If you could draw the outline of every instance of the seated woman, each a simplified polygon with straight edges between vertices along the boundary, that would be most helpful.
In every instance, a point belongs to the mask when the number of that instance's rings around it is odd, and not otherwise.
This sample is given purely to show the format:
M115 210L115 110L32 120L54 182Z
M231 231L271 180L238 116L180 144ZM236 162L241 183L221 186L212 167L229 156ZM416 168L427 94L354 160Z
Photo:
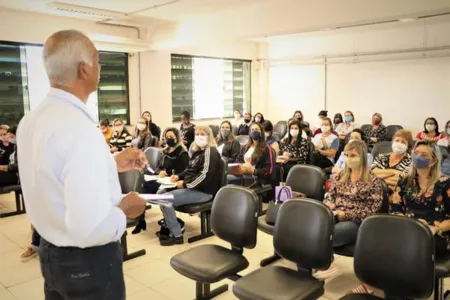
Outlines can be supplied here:
M442 133L443 137L438 141L437 145L448 149L446 151L448 155L450 152L450 121L448 121L445 127L445 131ZM442 166L442 173L446 175L450 176L450 156L445 156L447 157L443 157Z
M339 147L339 138L331 132L332 124L332 120L326 117L322 120L322 124L321 129L322 133L316 135L312 140L317 152L315 156L316 165L322 168L330 167L334 165L334 159L336 155L337 151Z
M317 120L311 129L313 133L322 126L322 120L328 117L328 111L324 110L322 110L318 113L318 117Z
M438 150L434 143L430 141L418 141L412 151L412 162L409 174L400 177L393 196L393 202L390 208L390 213L416 219L426 225L434 235L435 247L435 253L439 256L449 253L450 245L450 178L441 175L438 154ZM364 283L357 288L349 293L368 293L373 293L372 288Z
M330 189L326 194L323 202L332 210L335 217L335 226L333 240L333 248L341 247L355 243L359 227L362 221L368 217L379 212L382 205L383 193L381 180L375 176L371 174L367 162L367 147L365 143L361 141L354 141L346 145L344 150L346 163L345 169L332 178ZM328 270L315 272L314 276L318 279L323 280L336 275L337 271L336 265L332 264Z
M113 130L112 129L109 125L109 120L105 119L104 119L100 121L99 126L100 129L104 137L106 143L109 145L113 134Z
M297 120L294 120L290 122L288 130L288 137L283 139L280 143L280 149L278 153L277 164L277 169L283 168L283 179L280 175L279 181L285 181L290 169L297 164L306 164L308 159L309 150L308 143L306 139L302 138L302 128L301 122ZM278 175L281 172L277 172Z
M248 112L244 114L244 119L243 124L241 124L238 128L238 136L241 135L248 135L249 133L249 128L251 124L252 117L251 113Z
M0 125L0 139L1 137L0 144L0 165L7 165L9 162L10 155L13 153L14 149L14 145L10 143L9 138L7 133L10 128L9 126L5 125Z
M218 150L222 157L226 159L230 163L235 163L240 152L241 146L234 135L232 131L232 127L230 122L226 120L221 123L219 135L217 136Z
M237 162L241 164L235 168L231 174L229 174L227 179L229 183L241 185L254 185L269 184L273 183L273 174L274 176L276 155L274 150L265 142L265 136L263 128L260 123L254 123L250 126L249 143L242 148L238 157Z
M244 124L244 120L243 119L240 111L239 110L235 110L233 114L234 118L232 121L233 124L231 125L238 127L243 124Z
M258 123L262 125L264 124L265 120L263 114L258 112L258 113L255 114L253 119L253 123Z
M10 127L7 131L6 138L8 138L8 142L13 150L9 157L8 164L0 165L0 187L11 185L15 185L19 184L19 180L17 154L16 135L17 127Z
M113 123L114 127L114 132L112 137L110 141L110 152L113 153L119 152L125 149L126 148L131 147L131 142L134 138L132 136L124 126L124 123L119 119L115 119Z
M195 138L193 148L194 152L186 170L176 175L171 175L171 181L176 184L177 189L165 194L171 194L174 198L170 201L173 206L160 206L164 216L166 226L170 231L170 236L160 235L160 242L162 246L170 246L176 244L183 244L183 237L180 224L177 220L176 213L174 207L188 204L205 202L210 200L217 192L220 188L222 175L221 172L223 166L220 155L216 148L216 143L211 130L208 126L197 126L195 132Z
M393 135L392 148L393 152L384 154L380 154L376 157L374 159L372 166L372 172L378 177L385 180L392 192L397 184L400 175L408 169L411 163L411 157L408 152L409 149L412 142L410 132L405 130L399 130Z
M161 135L161 130L159 126L152 122L152 116L150 112L148 111L144 111L141 116L148 120L149 126L148 126L152 136L156 137L159 139Z
M340 140L345 140L346 135L351 132L356 128L355 122L355 118L352 112L347 110L344 114L344 122L339 124L335 129L339 136Z
M275 150L275 154L279 152L279 145L276 138L273 135L273 124L269 121L265 121L263 124L264 131L266 139L266 143L270 146Z
M162 151L162 155L158 163L158 167L156 168L155 173L150 175L157 175L162 178L165 177L180 174L187 168L189 161L189 155L180 137L180 133L178 129L171 127L173 128L167 128L163 134L166 146ZM143 193L148 194L156 194L160 188L161 184L156 181L145 181L143 187ZM146 230L145 211L139 218L138 223L132 233L133 234L137 234L141 232L141 230Z
M140 117L136 126L135 137L136 138L132 140L132 145L138 149L143 150L153 146L157 146L154 142L154 140L152 134L149 129L149 122L146 118L142 117L141 118Z
M335 165L332 170L332 174L335 174L339 172L344 169L345 169L345 153L341 151L341 154ZM362 141L366 143L366 139L364 133L359 129L354 129L351 134L348 143L349 143L356 140L357 141ZM373 158L372 154L368 152L367 155L367 159L368 167L371 168L373 162Z
M372 126L367 128L364 133L367 138L368 138L369 148L370 149L377 143L383 141L387 139L387 131L386 127L382 123L382 115L379 113L375 113L372 117Z
M304 117L302 111L298 110L299 111L295 111L293 117L288 120L288 124L292 123L291 122L296 120L300 122L301 126L301 131L302 137L306 139L311 136L312 136L311 130L309 128L309 123L308 123L304 121ZM288 137L288 131L283 138L285 138L284 139Z
M336 130L337 126L342 123L343 123L343 118L341 113L336 113L334 116L333 121L333 125L334 123L333 129Z
M425 119L424 126L424 131L420 132L416 135L416 139L419 140L430 140L436 142L437 142L443 137L442 133L439 132L439 127L438 123L436 119L432 117Z

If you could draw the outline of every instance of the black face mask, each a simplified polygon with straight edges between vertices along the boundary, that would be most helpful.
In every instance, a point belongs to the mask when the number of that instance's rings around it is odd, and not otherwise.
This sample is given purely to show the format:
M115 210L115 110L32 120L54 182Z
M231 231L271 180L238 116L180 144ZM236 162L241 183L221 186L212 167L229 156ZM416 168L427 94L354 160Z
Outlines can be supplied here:
M246 123L248 123L252 120L248 119L244 119L245 124Z
M176 144L175 139L171 138L167 139L166 140L166 144L170 147L174 147Z
M298 121L302 121L302 117L298 117L297 119Z

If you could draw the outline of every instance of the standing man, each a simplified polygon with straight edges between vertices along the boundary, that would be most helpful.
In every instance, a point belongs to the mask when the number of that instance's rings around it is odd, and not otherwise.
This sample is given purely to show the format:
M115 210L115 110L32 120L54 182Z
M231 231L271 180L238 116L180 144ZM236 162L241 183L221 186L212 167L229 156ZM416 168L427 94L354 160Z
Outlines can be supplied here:
M41 236L40 253L41 268L45 281L44 291L46 300L78 299L89 300L99 299L120 300L125 299L125 289L122 265L122 254L119 240L126 228L126 218L135 218L145 210L145 201L133 192L122 198L117 172L122 172L137 168L143 168L146 161L143 153L135 149L126 150L113 159L101 133L96 126L86 107L88 96L97 89L100 70L98 52L90 39L78 31L68 30L55 33L46 41L43 51L44 65L52 88L43 102L23 119L18 128L18 158L21 182L29 219Z

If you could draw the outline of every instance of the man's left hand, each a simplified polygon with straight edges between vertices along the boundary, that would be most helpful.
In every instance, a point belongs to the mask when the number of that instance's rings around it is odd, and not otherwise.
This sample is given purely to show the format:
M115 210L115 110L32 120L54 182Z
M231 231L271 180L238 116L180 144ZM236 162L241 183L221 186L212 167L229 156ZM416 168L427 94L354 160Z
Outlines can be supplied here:
M127 148L118 155L114 157L116 161L118 172L125 172L136 169L137 170L143 170L148 164L148 162L144 152L135 148Z

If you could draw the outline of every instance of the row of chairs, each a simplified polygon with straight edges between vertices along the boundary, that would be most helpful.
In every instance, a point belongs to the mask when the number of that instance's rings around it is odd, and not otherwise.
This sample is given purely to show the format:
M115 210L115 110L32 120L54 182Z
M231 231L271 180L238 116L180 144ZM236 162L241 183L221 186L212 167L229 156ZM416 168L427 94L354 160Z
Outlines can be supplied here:
M171 266L182 275L196 281L196 299L210 299L228 290L227 284L212 290L210 285L227 278L236 281L232 292L240 299L248 300L289 299L316 299L324 294L324 284L312 276L312 269L326 269L331 265L333 255L332 242L334 220L332 212L319 201L310 199L288 201L281 206L274 229L274 247L276 252L285 259L293 262L298 266L297 270L279 266L261 268L243 277L237 274L250 266L244 254L244 249L252 249L256 246L257 208L257 195L250 190L237 186L226 186L219 191L213 204L211 220L213 230L218 237L230 243L230 248L213 245L202 245L188 250L172 257ZM430 296L433 291L434 277L434 252L433 237L428 229L418 222L408 218L384 215L369 217L360 227L355 253L354 268L358 278L374 287L384 290L389 297L414 298L425 298ZM379 299L373 296L362 295L351 295L342 299Z

